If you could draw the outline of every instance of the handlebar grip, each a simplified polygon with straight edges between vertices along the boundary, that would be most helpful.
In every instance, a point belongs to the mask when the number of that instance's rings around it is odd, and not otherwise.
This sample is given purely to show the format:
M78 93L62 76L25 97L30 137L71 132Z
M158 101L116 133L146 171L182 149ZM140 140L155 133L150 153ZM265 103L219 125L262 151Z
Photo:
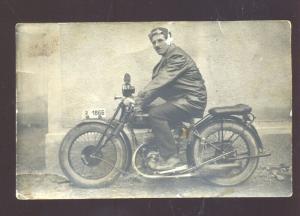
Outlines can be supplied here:
M115 96L114 99L116 100L123 99L123 97L121 96Z

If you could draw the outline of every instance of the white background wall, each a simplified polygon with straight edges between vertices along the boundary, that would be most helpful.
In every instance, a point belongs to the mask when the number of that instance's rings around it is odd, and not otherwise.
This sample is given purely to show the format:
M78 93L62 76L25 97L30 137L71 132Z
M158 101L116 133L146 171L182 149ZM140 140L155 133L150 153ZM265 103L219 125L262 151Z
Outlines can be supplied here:
M19 35L19 45L17 52L18 71L44 71L47 75L52 74L54 69L60 72L57 82L62 81L59 91L52 86L48 89L48 93L57 90L61 108L61 116L59 120L63 127L70 127L79 121L83 110L90 107L106 107L108 117L116 106L113 97L121 94L121 86L124 73L129 72L132 76L132 82L139 91L150 79L153 66L158 62L160 57L154 52L147 36L151 29L158 26L166 27L172 32L175 44L181 47L190 54L197 64L206 82L208 94L208 107L245 103L251 105L259 120L282 120L287 119L292 105L291 93L292 89L291 76L291 54L290 24L285 21L267 21L243 22L197 22L125 23L90 23L60 24L59 28L54 24L54 28L49 28L49 24L35 24L34 27L26 24L20 26L25 32L29 31L35 35L45 32L39 36L25 38L24 33ZM41 46L33 50L50 50L51 52L38 52L34 55L29 55L31 49L28 43L37 44ZM54 99L55 95L47 98L49 104ZM35 83L29 83L26 91L30 91L31 87ZM48 114L51 121L53 112Z

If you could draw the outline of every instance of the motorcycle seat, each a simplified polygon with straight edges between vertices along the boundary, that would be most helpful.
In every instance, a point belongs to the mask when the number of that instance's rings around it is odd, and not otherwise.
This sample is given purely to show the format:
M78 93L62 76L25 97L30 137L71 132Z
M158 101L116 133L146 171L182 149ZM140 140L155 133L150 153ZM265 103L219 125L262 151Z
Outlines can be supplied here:
M244 104L239 104L232 106L216 107L209 109L208 112L212 115L240 115L249 114L252 110L253 109L249 106Z

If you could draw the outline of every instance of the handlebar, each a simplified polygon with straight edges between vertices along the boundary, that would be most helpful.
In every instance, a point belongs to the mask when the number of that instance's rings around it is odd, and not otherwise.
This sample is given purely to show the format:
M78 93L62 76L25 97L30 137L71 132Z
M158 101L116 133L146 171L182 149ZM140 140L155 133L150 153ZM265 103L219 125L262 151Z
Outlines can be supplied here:
M130 105L134 105L135 103L135 99L131 97L116 96L113 98L116 100L122 100L122 103L127 106Z
M118 100L123 99L125 98L122 96L116 96L115 95L114 100Z

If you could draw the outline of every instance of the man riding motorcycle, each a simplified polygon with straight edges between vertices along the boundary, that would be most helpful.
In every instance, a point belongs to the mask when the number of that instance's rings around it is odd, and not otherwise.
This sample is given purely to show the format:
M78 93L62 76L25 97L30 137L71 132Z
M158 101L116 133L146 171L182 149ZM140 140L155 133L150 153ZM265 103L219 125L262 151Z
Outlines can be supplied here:
M188 54L172 42L171 32L165 28L159 27L152 30L148 36L156 52L162 57L159 63L154 67L151 81L146 86L143 91L139 93L136 102L138 106L142 110L146 108L152 101L159 97L165 100L165 103L153 107L148 111L149 115L149 123L157 142L160 155L160 159L153 164L149 164L151 168L159 170L165 170L173 168L180 162L180 158L176 157L177 150L174 139L171 132L170 125L179 122L187 121L192 118L198 118L202 117L207 103L207 95L204 81L196 64Z

